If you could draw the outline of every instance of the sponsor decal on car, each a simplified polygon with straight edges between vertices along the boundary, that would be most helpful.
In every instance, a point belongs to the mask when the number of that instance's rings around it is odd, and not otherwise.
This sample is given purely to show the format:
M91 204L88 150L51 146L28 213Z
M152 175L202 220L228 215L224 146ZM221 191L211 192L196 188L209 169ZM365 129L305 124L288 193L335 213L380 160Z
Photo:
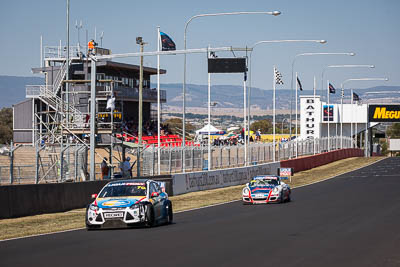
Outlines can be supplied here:
M131 202L127 200L111 200L109 201L103 202L102 205L107 207L122 206L128 205Z
M139 183L127 182L125 183L121 182L119 183L112 183L107 185L107 187L118 186L134 186L132 185L144 186L147 184L143 183Z
M123 212L115 212L111 213L104 213L104 218L108 219L115 218L122 218L123 216Z

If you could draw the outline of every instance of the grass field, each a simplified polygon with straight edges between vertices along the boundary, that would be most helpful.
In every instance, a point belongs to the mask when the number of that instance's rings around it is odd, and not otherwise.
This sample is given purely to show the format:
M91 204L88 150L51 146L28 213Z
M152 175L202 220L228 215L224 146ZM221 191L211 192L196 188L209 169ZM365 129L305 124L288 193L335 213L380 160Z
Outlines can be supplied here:
M0 240L33 235L76 229L85 227L85 209L77 209L66 212L47 214L17 218L0 220ZM384 157L362 158L350 158L338 161L306 171L296 173L288 184L293 188L323 180L351 171L370 164L383 158ZM230 187L196 192L170 197L174 208L174 212L182 211L230 201L240 200L243 185L239 185Z

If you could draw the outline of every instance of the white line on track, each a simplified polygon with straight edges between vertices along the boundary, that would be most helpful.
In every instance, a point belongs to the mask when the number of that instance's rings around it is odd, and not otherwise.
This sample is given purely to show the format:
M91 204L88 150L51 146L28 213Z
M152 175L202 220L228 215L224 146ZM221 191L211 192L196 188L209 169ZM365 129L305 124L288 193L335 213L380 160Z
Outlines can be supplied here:
M86 229L84 228L75 228L77 229L72 229L60 231L55 232L47 233L32 235L21 237L12 238L8 239L0 240L0 242L15 240L20 239L35 237L49 235L63 233L75 231L80 230Z
M85 229L87 228L75 228L77 229L72 229L54 232L50 233L46 233L21 237L12 238L8 239L0 240L0 242L9 241L28 238L49 235L62 233L76 231ZM342 173L325 179L307 184L295 187L292 188L294 189L299 188L311 185L325 181L332 179L344 174L358 170L379 162L385 159L385 158L379 160L351 171ZM236 202L241 201L243 201L240 199L236 200L225 202L209 205L202 207L185 210L176 212L173 213L175 214L192 211L208 208L227 204Z

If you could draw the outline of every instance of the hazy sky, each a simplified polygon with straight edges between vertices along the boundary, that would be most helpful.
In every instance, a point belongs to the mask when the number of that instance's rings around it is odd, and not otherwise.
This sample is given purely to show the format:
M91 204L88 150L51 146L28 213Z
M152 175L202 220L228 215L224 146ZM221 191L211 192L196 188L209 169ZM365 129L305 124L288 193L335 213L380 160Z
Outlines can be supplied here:
M162 1L106 0L86 1L70 0L70 32L71 44L76 44L78 35L75 25L76 20L83 20L83 28L80 32L81 43L85 45L87 29L90 38L94 38L94 29L97 28L98 37L104 31L103 47L109 48L115 53L133 52L139 49L135 42L136 36L142 36L147 43L145 51L156 51L157 25L174 40L178 49L183 49L183 35L185 22L195 14L241 11L271 11L278 10L282 12L281 16L257 15L223 16L194 19L188 27L188 48L197 48L227 46L241 47L250 46L261 40L302 39L325 39L329 42L325 45L310 43L273 44L260 45L253 51L253 66L252 85L269 90L272 86L272 69L275 64L282 74L285 84L279 88L289 88L292 61L296 54L307 52L355 52L357 56L319 56L299 57L296 61L295 67L305 88L312 89L313 75L317 76L319 88L322 69L330 64L374 64L376 69L331 69L326 72L327 76L337 88L340 84L346 78L374 77L388 77L390 82L355 82L347 84L348 87L363 88L379 85L400 85L400 51L400 0L345 0L327 1L317 0L297 1L243 0ZM1 58L0 75L32 76L30 68L40 66L40 35L43 35L44 45L58 45L60 39L65 44L66 36L66 0L40 0L36 1L20 0L1 0L0 18ZM161 67L167 69L167 74L162 76L161 83L181 83L183 78L183 55L161 57ZM206 55L188 55L188 83L207 84L207 74ZM212 76L212 84L226 84L241 85L243 76L239 74L218 74ZM146 57L145 65L156 67L156 57ZM131 58L123 61L138 64L138 58ZM219 57L231 57L233 53L218 53ZM243 52L235 55L242 56Z

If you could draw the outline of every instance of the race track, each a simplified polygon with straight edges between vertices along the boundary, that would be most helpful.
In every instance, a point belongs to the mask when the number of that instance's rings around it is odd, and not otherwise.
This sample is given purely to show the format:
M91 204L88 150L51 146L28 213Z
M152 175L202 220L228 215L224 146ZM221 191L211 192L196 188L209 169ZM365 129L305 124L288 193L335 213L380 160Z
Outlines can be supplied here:
M292 195L293 201L289 203L269 205L245 206L238 202L175 214L175 224L147 229L133 229L90 231L81 230L15 240L0 242L0 266L92 266L96 267L103 266L400 266L400 158L389 158L370 166L323 182L293 190Z

